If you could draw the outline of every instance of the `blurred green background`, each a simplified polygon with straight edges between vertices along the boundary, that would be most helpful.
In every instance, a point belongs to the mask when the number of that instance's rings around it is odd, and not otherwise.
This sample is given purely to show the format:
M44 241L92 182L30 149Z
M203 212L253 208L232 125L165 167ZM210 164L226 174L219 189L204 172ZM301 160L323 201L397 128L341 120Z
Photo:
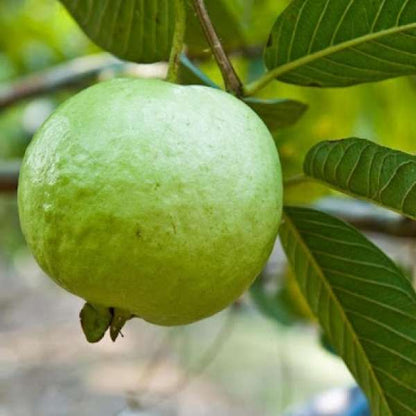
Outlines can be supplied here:
M320 345L320 335L302 301L278 245L262 278L240 304L206 321L184 328L164 329L137 322L130 323L125 332L126 337L114 345L107 341L97 346L88 346L78 326L78 312L81 302L54 286L36 266L25 245L19 228L15 192L0 193L0 371L0 415L125 415L277 415L328 388L353 384L344 364ZM396 80L339 90L321 90L274 83L261 92L260 97L297 99L309 105L309 110L297 125L275 133L275 140L279 149L286 179L300 173L303 157L311 145L320 140L354 136L366 138L410 152L415 152L416 118L413 114L416 101L416 79L402 78ZM57 0L0 0L0 97L23 77L44 71L77 58L103 53L87 39ZM233 5L215 17L221 26L221 35L243 80L254 80L262 71L261 50L274 19L288 1L252 0L233 0ZM57 105L87 84L118 74L109 66L87 82L37 96L0 109L0 166L19 162L36 129ZM374 235L375 241L408 268L413 267L414 241L389 239ZM198 56L198 65L218 84L222 80L201 38L194 34L190 41L189 53ZM309 183L286 190L286 201L293 203L311 203L328 192L324 188ZM160 65L148 67L126 65L122 73L130 76L160 74ZM239 21L237 30L221 22L225 17Z

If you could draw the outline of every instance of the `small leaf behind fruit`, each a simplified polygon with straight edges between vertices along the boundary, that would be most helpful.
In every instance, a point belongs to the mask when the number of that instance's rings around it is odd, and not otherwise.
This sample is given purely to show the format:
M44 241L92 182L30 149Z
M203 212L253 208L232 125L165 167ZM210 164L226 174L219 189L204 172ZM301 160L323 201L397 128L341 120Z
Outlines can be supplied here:
M388 257L357 230L344 222L318 211L305 208L286 207L280 236L283 246L303 293L320 322L330 342L343 359L365 392L371 404L372 416L410 416L416 413L415 389L416 379L416 294L409 281Z
M168 59L172 43L175 21L174 2L169 0L60 0L87 35L99 46L120 58L136 62L149 63Z
M416 1L405 0L294 0L278 18L272 30L265 53L265 62L268 69L273 70L277 79L290 83L307 86L330 87L341 87L391 78L416 73Z
M304 171L306 175L324 182L340 191L357 197L364 198L414 219L416 218L416 157L406 153L381 146L367 140L354 138L340 140L320 142L309 151L304 161Z
M291 126L297 122L304 114L308 107L307 105L295 100L287 99L271 99L271 100L252 98L247 98L242 100L253 109L262 119L272 133L279 129Z
M269 276L264 272L258 277L250 289L251 298L257 307L264 315L277 322L285 326L291 326L301 322L304 323L312 320L313 316L305 300L291 271L289 270L281 276ZM269 281L271 277L275 280L280 280L278 287L273 290L269 287Z

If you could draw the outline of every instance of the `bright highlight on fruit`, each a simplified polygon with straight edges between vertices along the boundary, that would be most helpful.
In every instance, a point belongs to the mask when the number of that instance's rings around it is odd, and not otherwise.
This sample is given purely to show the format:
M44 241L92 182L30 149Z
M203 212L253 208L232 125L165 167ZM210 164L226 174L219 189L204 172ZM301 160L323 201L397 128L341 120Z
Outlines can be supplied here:
M273 247L281 218L282 188L279 158L271 135L259 117L241 101L222 91L200 86L180 86L156 80L117 79L91 87L67 101L43 125L28 148L21 171L18 195L21 225L29 246L42 269L63 288L87 301L81 313L81 322L89 342L99 341L109 327L111 336L115 340L127 318L138 317L159 325L182 325L205 318L221 310L238 298L249 286L262 269Z

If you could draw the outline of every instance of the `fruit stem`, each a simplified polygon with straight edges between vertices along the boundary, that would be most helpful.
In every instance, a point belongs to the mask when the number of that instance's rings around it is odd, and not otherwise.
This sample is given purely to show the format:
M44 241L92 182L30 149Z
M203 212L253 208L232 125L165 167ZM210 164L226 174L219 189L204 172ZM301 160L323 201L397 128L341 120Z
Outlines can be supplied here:
M198 18L206 38L221 72L224 82L226 90L239 98L243 92L243 85L236 72L231 62L226 54L210 18L206 8L204 0L193 0L193 5Z
M172 82L176 82L179 68L180 58L180 54L182 53L184 42L186 26L186 11L185 0L175 0L175 28L171 52L169 62L169 67L167 77L167 81Z

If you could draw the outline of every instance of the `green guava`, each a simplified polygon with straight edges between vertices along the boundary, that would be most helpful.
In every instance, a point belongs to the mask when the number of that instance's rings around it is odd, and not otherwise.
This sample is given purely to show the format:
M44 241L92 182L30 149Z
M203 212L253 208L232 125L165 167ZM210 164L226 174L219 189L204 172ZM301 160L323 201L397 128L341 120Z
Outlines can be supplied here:
M238 298L250 285L262 269L274 245L281 217L282 199L281 171L278 154L272 137L260 118L241 101L222 91L200 86L180 86L157 80L117 79L88 88L63 104L43 125L28 148L21 169L18 193L19 211L22 229L31 250L42 269L60 286L88 302L81 315L84 330L95 332L88 340L98 341L113 321L114 338L125 320L134 315L156 324L168 326L191 323L216 313Z

